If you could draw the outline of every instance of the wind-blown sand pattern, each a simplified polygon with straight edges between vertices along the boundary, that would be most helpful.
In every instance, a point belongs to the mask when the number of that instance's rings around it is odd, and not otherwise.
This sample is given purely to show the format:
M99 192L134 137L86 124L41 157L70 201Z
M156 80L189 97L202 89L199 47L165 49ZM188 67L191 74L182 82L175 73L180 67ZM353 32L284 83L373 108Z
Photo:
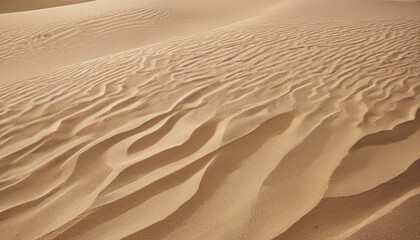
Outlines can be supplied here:
M100 0L44 9L41 5L27 7L29 11L0 13L0 239L340 239L420 239L420 234L420 44L420 3L416 1L319 0L259 1L204 1L182 0L169 1ZM9 6L0 4L3 12Z

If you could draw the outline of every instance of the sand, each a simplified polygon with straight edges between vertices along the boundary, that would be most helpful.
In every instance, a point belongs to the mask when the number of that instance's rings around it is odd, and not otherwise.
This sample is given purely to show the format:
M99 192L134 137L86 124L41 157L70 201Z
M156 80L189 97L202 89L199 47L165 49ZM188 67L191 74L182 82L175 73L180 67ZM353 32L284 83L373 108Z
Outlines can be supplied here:
M80 3L89 1L93 1L91 0L33 0L29 1L25 0L3 0L0 4L0 13L10 13L22 11L28 11L47 8L55 7L60 6Z
M419 239L420 169L420 2L392 0L266 0L262 1L133 0L59 1L0 1L0 180L0 239L169 239L263 239Z

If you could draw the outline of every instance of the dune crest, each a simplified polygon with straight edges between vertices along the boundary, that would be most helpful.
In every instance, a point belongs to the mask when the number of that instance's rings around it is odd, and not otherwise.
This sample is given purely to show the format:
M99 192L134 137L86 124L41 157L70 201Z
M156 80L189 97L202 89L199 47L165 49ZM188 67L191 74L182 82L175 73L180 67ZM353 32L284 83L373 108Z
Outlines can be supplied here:
M69 5L91 1L93 0L33 0L29 1L21 0L3 0L0 4L0 13L8 13L24 11L28 11L47 8L51 8L53 7Z
M420 6L417 2L301 0L279 2L270 1L219 1L190 4L190 0L166 1L100 1L68 6L44 10L0 15L2 33L0 49L0 229L1 239L318 239L394 239L400 236L411 237L420 235L416 215L409 210L418 208L420 192L419 164L420 120ZM394 219L406 219L401 229ZM236 5L242 10L236 16L233 12ZM386 227L392 234L380 233ZM21 23L25 17L34 22Z

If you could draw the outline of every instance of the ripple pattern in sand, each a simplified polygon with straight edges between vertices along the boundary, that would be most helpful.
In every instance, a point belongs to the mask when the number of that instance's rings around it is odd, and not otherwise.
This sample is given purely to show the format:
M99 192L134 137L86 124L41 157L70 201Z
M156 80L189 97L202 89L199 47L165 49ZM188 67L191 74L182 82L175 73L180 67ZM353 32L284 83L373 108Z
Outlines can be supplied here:
M362 21L348 25L338 22L334 24L289 24L274 23L275 15L256 20L120 53L58 69L51 73L13 83L1 83L0 89L0 231L5 239L262 239L317 239L350 237L387 215L392 210L419 195L418 162L420 151L416 146L420 140L420 63L419 20ZM350 207L359 203L364 210L353 214ZM326 211L335 212L329 217L317 213ZM388 194L390 189L398 189L397 195Z

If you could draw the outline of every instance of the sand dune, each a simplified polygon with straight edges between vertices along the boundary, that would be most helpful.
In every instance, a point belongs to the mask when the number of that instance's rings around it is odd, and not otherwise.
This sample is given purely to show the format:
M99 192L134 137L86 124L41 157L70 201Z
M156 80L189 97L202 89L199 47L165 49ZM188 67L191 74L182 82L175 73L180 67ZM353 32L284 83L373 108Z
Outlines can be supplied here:
M93 1L91 0L33 0L29 1L21 0L3 0L0 4L0 13L10 13L22 11L29 11L38 9L49 8L66 5L68 5L86 2L89 1Z
M23 12L0 5L10 13L0 14L0 239L354 239L416 239L420 234L417 211L420 204L420 27L420 3L413 1L334 1L330 0L292 1L204 1L182 0L170 1L99 0L86 3ZM43 4L25 5L25 10L43 8Z

